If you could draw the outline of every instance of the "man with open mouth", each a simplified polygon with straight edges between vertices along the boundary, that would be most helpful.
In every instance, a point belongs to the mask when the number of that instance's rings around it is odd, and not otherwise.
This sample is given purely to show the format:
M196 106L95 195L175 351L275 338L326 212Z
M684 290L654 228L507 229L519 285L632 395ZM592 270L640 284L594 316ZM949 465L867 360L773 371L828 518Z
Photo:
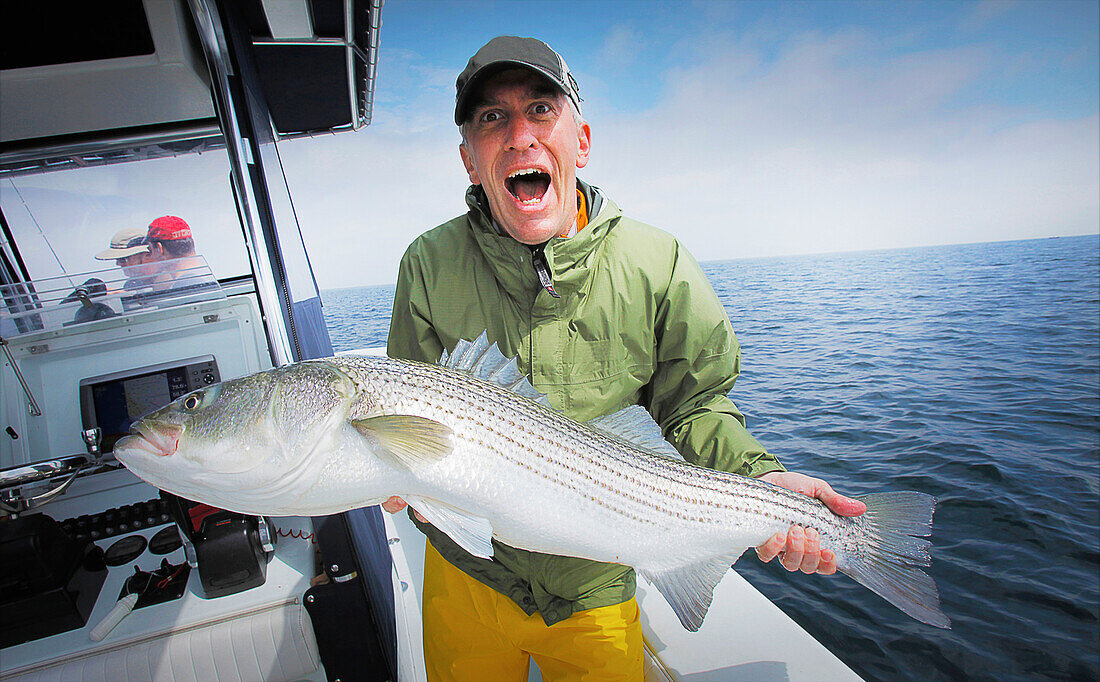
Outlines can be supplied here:
M789 472L747 432L742 415L728 397L739 371L739 348L729 319L694 258L671 235L628 218L602 191L575 176L588 163L592 131L581 115L578 86L561 56L540 40L501 35L480 48L457 79L455 118L463 138L458 150L471 183L465 197L470 211L420 236L407 250L400 267L388 341L389 356L433 363L461 339L476 339L484 330L559 410L582 422L632 404L644 405L685 459L701 465L754 477L818 498L839 515L863 514L864 504L837 494L822 480ZM642 640L633 569L620 565L523 551L494 541L493 560L473 557L420 518L416 523L428 536L423 594L424 650L429 680L527 680L530 657L536 660L544 679L642 680ZM786 570L828 574L836 572L836 555L821 549L816 532L793 526L756 550L764 562L778 556ZM392 513L406 506L398 497L383 506Z

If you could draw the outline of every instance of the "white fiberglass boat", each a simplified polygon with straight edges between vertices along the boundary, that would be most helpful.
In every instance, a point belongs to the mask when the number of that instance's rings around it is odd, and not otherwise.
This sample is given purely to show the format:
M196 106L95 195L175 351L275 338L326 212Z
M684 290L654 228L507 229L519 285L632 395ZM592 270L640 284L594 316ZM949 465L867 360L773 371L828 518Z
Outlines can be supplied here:
M234 514L163 494L116 464L110 449L137 416L201 385L332 352L317 290L276 148L284 138L358 130L370 122L383 0L120 0L110 3L10 3L4 8L0 99L0 579L0 680L423 680L419 597L424 538L405 517L370 508L326 518L258 518ZM638 585L647 640L647 680L855 680L855 674L732 571L718 589L706 623L698 633L686 632L654 588ZM174 270L168 285L158 263L123 269L93 258L120 228L141 227L168 212L185 216L200 254Z

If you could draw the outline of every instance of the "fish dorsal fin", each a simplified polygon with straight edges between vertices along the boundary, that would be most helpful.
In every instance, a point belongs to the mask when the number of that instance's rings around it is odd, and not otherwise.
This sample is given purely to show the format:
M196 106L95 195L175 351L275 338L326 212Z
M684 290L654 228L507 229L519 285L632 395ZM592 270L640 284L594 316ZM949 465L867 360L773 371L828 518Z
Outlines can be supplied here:
M445 503L433 499L417 496L407 495L403 498L410 506L428 520L430 524L444 533L461 548L472 555L485 559L491 559L493 555L491 525L487 519L475 516Z
M433 420L413 415L384 415L348 421L362 435L373 452L395 464L407 469L414 470L430 465L447 456L453 449L453 433L449 427Z
M645 408L639 405L631 405L619 411L593 419L587 425L613 438L623 441L657 456L683 461L682 456L664 437L659 426Z
M476 377L496 384L523 396L549 406L548 398L530 384L526 376L519 371L516 358L506 358L496 344L488 341L487 332L483 331L481 335L473 342L460 339L450 353L445 350L438 364L453 370L466 372Z
M454 348L449 354L445 352L439 363L451 369L473 373L472 369L494 344L490 344L487 337L487 332L483 331L481 335L473 342L463 339L459 339ZM497 350L497 353L503 361L503 355Z
M643 571L643 575L660 591L670 605L685 629L694 632L699 630L712 602L714 589L744 550L740 549L735 553L725 554L698 563L658 572Z

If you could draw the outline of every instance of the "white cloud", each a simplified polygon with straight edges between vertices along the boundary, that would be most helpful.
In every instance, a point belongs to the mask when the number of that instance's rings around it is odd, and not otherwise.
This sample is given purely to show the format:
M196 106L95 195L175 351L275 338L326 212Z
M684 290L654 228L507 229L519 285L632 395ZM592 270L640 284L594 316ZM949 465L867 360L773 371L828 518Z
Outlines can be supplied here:
M699 257L710 259L1019 238L1096 231L1100 222L1097 119L1012 123L1022 112L954 105L953 95L975 83L990 66L990 56L981 49L939 50L890 58L878 54L860 34L807 35L791 40L774 62L765 63L750 46L729 43L697 66L670 74L668 88L657 107L641 115L594 122L593 160L584 176L605 187L627 212L678 234Z
M959 25L961 30L969 32L981 30L1001 16L1009 12L1021 4L1019 0L984 0L974 4L969 14L964 15Z
M697 50L691 64L665 74L665 86L651 110L628 115L617 113L610 88L584 80L586 112L593 128L593 157L580 176L604 188L628 214L677 234L702 259L866 249L1088 233L1100 230L1100 123L1096 116L1078 120L1042 119L1033 111L972 103L985 78L1005 67L1004 58L981 46L901 53L862 31L788 35L771 56L776 44L719 33L695 37L682 48ZM453 94L443 72L406 57L401 95L384 95L376 106L376 124L358 134L283 145L303 229L322 288L393 282L401 253L417 234L464 211L463 194L467 182L457 154L458 135L450 119Z
M459 161L457 129L452 125L404 133L372 134L372 129L352 135L343 134L305 144L295 142L280 147L301 228L319 284L322 289L395 282L397 265L404 250L417 235L465 211L463 195L468 184Z
M634 64L643 51L646 43L645 38L639 30L632 26L624 24L617 24L609 30L597 55L597 61L603 68L622 68Z

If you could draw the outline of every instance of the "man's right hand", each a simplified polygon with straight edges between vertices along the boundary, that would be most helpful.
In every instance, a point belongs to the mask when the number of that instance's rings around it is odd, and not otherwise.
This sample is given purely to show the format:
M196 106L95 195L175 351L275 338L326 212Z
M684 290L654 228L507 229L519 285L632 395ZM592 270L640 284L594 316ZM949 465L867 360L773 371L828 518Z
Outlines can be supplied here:
M393 496L381 504L382 508L389 513L395 513L405 508L407 504L401 497ZM417 520L423 523L429 523L418 511L417 513L414 508L414 514Z

